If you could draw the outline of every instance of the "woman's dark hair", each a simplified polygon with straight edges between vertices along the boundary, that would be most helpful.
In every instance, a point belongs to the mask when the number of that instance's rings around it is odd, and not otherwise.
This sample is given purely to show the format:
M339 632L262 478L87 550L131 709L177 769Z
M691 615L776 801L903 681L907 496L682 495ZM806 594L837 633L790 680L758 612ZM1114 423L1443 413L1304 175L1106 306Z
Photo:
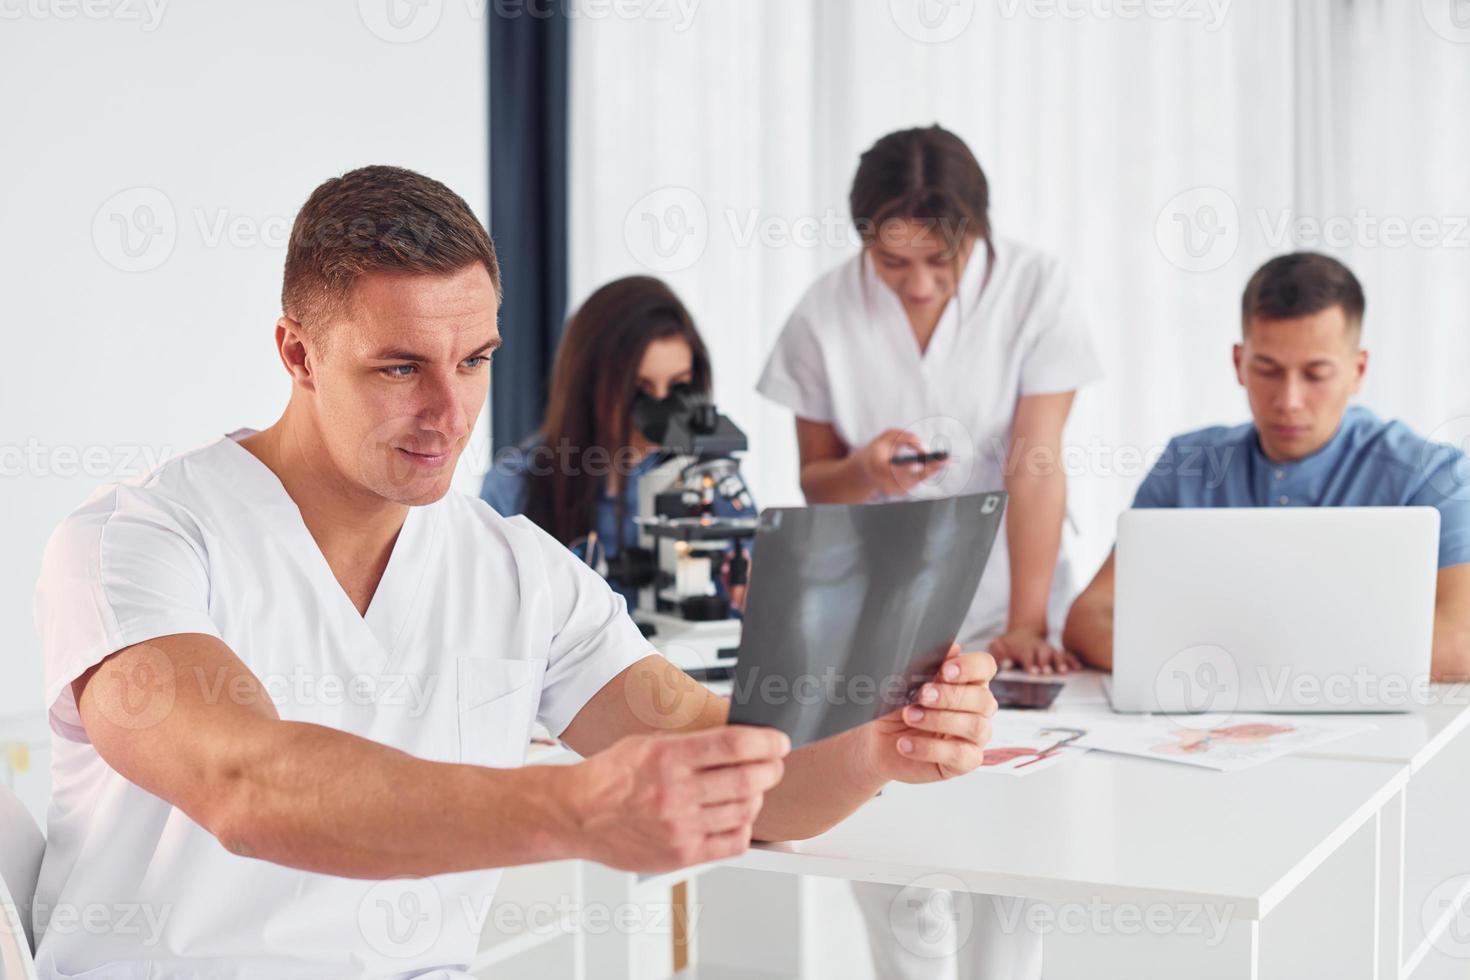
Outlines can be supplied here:
M909 220L922 223L938 233L949 251L957 255L969 239L984 240L989 257L995 256L991 238L988 181L978 161L961 138L937 125L888 133L861 155L848 200L852 217L865 247L879 239L886 221Z
M692 388L707 396L713 383L709 354L686 308L667 285L655 278L638 276L614 280L595 291L569 319L561 338L552 373L546 417L537 441L548 451L528 468L524 511L531 520L566 545L595 528L595 510L606 477L614 466L626 466L632 433L631 409L638 390L638 368L651 341L680 337L688 343L693 355ZM625 517L620 495L618 527Z

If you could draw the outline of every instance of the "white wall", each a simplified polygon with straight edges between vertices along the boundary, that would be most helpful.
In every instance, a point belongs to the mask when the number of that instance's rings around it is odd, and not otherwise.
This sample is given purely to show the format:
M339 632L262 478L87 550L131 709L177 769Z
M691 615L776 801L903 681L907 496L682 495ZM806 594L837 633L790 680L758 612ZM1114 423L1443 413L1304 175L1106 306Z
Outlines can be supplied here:
M267 0L241 4L128 0L6 0L0 4L0 141L0 282L0 325L8 354L0 397L0 715L42 709L42 671L29 608L41 550L52 527L99 483L145 470L147 459L191 446L231 429L273 422L288 392L272 347L285 237L298 206L319 181L368 162L404 165L447 182L484 218L488 199L486 53L483 5L435 2L413 6L390 0L306 4ZM135 219L162 232L146 239L132 228L133 257L123 251L120 222Z
M754 385L788 313L815 276L854 251L845 199L860 152L886 131L938 121L966 138L990 176L995 229L1061 257L1086 303L1106 378L1080 393L1070 428L1071 509L1081 531L1074 552L1080 575L1089 576L1111 546L1118 515L1170 435L1208 424L1245 421L1249 411L1230 367L1240 293L1251 272L1269 256L1305 247L1333 253L1353 266L1369 295L1365 340L1375 355L1362 400L1378 412L1470 449L1470 389L1463 380L1470 348L1470 195L1464 164L1470 149L1470 28L1449 20L1449 1L1353 0L1056 3L1049 0L708 0L680 13L665 3L639 16L584 18L573 27L572 296L577 301L612 277L636 273L663 275L688 304L712 352L720 404L751 436L745 471L762 505L800 502L791 415L755 394ZM1210 248L1197 264L1182 250L1180 220ZM659 255L650 228L676 249Z

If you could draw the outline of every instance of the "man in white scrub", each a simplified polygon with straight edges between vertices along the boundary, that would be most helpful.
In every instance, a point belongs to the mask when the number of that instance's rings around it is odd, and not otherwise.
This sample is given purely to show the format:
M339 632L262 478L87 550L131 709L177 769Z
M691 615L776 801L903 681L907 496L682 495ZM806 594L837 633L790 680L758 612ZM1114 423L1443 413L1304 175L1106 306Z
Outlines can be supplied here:
M811 286L782 330L757 389L795 414L804 489L808 502L855 502L1008 490L1011 508L959 635L963 649L989 649L998 660L1038 673L1064 673L1080 664L1060 647L1059 635L1074 590L1062 540L1067 485L1060 458L1061 433L1076 390L1100 375L1081 307L1054 259L989 232L987 179L960 138L937 126L889 133L862 156L849 201L864 249ZM1024 980L1041 977L1041 937L1027 930L1024 902L945 891L955 884L936 875L906 887L854 882L854 894L867 922L876 973L887 980L925 980L949 976L954 961L963 980ZM946 457L896 466L895 461L935 453ZM974 923L968 935L956 935L957 922Z
M276 344L292 388L283 416L262 432L237 431L175 458L140 480L102 488L58 527L47 548L34 610L44 649L54 751L48 842L34 909L41 977L445 977L466 975L501 867L575 857L649 873L736 855L754 839L800 838L829 828L891 781L930 782L974 769L988 734L990 657L952 652L923 694L923 722L902 711L797 753L775 731L725 726L726 705L654 653L607 584L524 518L503 519L475 497L449 492L451 474L485 400L497 333L498 265L489 237L461 199L442 184L398 168L367 167L323 183L301 209L288 250ZM524 767L528 738L537 720L585 758L574 766Z

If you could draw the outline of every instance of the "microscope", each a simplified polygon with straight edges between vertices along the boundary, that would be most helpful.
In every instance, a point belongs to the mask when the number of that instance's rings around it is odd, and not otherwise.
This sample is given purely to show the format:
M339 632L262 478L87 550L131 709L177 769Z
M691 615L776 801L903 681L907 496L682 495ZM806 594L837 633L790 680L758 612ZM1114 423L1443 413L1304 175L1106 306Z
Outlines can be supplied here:
M716 586L729 562L728 579L732 587L746 584L749 567L746 544L756 536L758 512L741 475L737 455L749 448L745 434L701 395L677 390L660 406L666 417L639 427L658 447L658 463L640 479L637 516L638 546L626 548L608 564L608 577L639 593L637 606L630 611L638 625L666 657L701 680L722 680L728 676L740 638L740 620L732 617L729 599Z

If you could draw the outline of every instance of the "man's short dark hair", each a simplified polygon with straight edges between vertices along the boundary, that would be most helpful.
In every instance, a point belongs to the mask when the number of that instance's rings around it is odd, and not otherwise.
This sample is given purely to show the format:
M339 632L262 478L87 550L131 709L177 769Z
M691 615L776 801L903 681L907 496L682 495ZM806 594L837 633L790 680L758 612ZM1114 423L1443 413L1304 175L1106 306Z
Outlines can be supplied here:
M375 272L449 274L478 262L485 267L498 294L501 287L498 262L490 236L463 199L444 184L413 171L391 166L367 166L325 181L313 191L295 219L286 255L282 295L283 311L311 333L342 311L358 278Z
M1309 316L1336 307L1343 309L1349 335L1360 337L1365 305L1364 293L1358 280L1344 264L1328 256L1310 252L1297 252L1273 258L1258 269L1247 283L1242 298L1242 330L1248 334L1252 320L1286 320Z

